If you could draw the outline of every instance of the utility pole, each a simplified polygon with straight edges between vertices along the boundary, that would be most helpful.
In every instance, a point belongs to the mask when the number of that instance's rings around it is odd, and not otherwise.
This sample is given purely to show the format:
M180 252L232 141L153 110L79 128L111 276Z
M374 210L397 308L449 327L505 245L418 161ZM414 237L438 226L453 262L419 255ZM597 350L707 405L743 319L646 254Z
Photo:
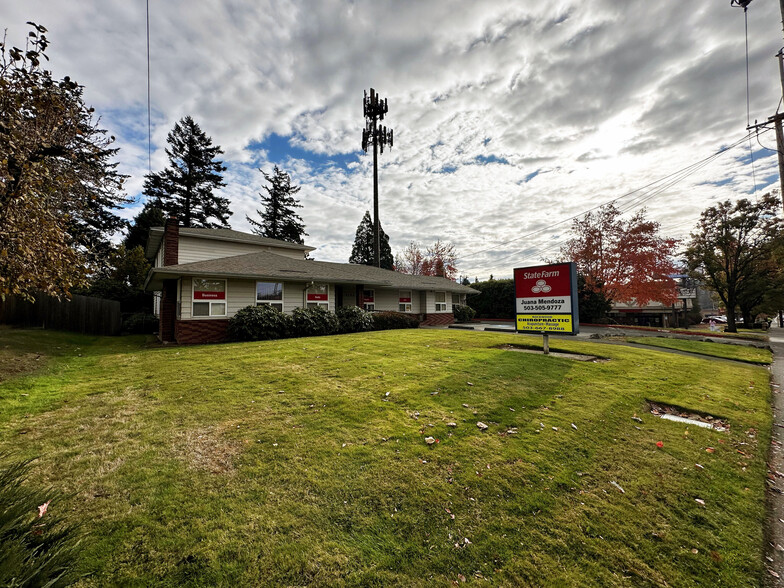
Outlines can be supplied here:
M776 146L780 179L780 190L782 201L782 205L784 208L784 131L782 127L782 122L784 119L784 113L776 113L772 116L768 117L767 121L758 124L755 119L755 124L747 127L749 131L767 128L772 124L775 130L776 136ZM784 47L776 55L779 62L779 70L782 89L782 97L784 100ZM752 0L731 0L731 6L735 6L743 8L745 17L748 6ZM782 18L782 31L784 34L784 0L780 0L780 10Z
M370 143L373 147L373 183L374 205L374 251L376 267L380 267L380 229L378 195L378 166L377 162L379 149L383 155L384 145L393 146L393 131L385 126L378 125L378 121L383 121L385 115L388 111L387 99L380 98L372 87L369 95L365 90L363 102L363 109L366 125L362 132L362 148L367 154Z

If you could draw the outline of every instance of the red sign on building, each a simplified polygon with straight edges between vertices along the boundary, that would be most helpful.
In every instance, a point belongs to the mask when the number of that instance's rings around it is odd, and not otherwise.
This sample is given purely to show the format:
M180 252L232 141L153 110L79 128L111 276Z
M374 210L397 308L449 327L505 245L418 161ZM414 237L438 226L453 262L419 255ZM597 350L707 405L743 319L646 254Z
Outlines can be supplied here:
M310 301L328 301L328 294L324 293L312 293L308 292L307 296L307 300Z
M194 300L225 300L225 292L209 291L194 291Z

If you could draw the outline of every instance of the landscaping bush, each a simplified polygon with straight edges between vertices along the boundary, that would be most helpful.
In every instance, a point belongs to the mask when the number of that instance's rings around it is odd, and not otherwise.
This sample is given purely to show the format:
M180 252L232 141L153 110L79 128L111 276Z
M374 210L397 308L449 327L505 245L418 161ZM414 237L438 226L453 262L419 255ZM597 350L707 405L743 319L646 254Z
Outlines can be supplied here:
M498 280L490 280L471 284L471 287L481 292L481 295L475 295L470 298L470 303L480 318L499 319L515 317L515 302L514 283L512 279Z
M312 307L310 308L296 308L293 312L292 316L294 328L294 332L296 336L319 336L337 334L339 327L338 317L332 312L321 307Z
M291 336L294 330L292 317L287 315L271 306L266 304L257 306L248 306L239 310L228 322L228 334L231 339L237 341L251 341L277 339Z
M149 313L140 312L138 313L123 313L122 320L122 332L130 334L150 334L156 332L159 326L159 320L153 314Z
M383 330L413 328L418 328L420 321L418 316L389 311L387 312L375 312L371 313L373 324L373 330Z
M465 305L459 305L455 304L457 305L453 305L453 314L456 322L460 323L464 323L468 322L474 318L476 314L475 310L469 306Z
M339 333L350 333L368 331L373 328L373 321L370 313L356 306L344 307L337 308L335 313L339 322Z
M64 586L69 584L67 575L76 557L77 540L75 527L61 524L48 508L51 503L53 509L62 510L62 496L49 489L33 489L24 484L29 470L29 461L13 463L0 469L0 586Z

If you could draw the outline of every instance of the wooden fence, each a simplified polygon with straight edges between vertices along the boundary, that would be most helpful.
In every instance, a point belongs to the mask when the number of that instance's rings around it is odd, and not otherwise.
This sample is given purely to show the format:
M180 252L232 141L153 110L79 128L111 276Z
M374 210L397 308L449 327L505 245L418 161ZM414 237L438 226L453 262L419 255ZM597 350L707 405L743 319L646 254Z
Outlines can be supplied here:
M0 299L0 323L19 326L70 331L86 334L99 335L120 335L122 323L120 302L98 298L76 295L72 295L71 300L65 299L61 300L38 291L34 296L35 301L31 302L15 296L7 296L5 300Z

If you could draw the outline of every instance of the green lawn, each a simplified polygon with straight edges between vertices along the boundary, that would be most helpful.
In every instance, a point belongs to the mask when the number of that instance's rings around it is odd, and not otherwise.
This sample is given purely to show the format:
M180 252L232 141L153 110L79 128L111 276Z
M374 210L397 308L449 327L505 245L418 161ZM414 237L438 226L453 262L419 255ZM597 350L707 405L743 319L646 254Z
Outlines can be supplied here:
M772 361L772 354L770 350L739 345L668 338L662 337L629 337L625 340L633 343L690 352L715 357L729 359L761 365L769 365Z
M497 345L541 342L539 337L438 330L401 331L216 346L143 348L141 339L105 339L0 329L0 348L21 353L50 350L27 376L17 373L0 384L0 453L12 452L6 459L37 456L31 484L51 484L73 496L66 504L51 503L50 510L83 524L87 532L76 563L81 585L310 585L446 586L464 577L470 582L482 577L500 585L561 586L757 586L762 582L765 457L770 438L769 376L766 369L623 347L559 340L552 347L610 358L594 363L502 350ZM669 403L727 418L732 428L727 434L660 420L649 414L645 400ZM439 441L428 447L427 435Z

